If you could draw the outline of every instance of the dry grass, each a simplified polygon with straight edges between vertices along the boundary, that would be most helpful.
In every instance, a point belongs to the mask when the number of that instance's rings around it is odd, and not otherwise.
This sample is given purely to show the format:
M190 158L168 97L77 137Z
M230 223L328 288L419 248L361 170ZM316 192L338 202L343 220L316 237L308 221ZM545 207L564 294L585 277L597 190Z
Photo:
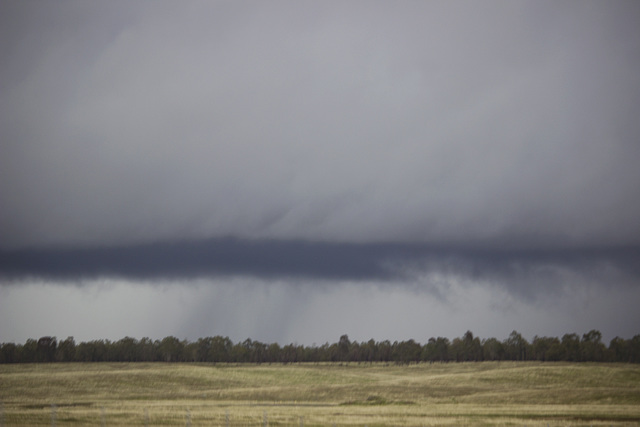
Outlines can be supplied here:
M319 364L243 366L192 364L80 364L0 365L0 401L3 405L0 421L7 425L51 425L53 411L57 425L182 425L223 425L264 425L265 417L268 425L412 425L638 425L640 421L640 366L618 364L514 363L417 364L409 366Z

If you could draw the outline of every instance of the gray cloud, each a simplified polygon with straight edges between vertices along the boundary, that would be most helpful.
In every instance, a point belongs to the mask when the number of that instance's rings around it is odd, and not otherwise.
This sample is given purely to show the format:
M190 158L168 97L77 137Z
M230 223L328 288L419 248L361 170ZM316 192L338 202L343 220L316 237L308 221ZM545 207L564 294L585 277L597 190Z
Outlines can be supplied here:
M57 283L136 282L142 290L118 287L126 299L126 292L143 292L147 283L213 281L231 288L241 280L267 284L275 310L262 312L283 328L287 319L303 316L281 306L307 300L306 309L318 319L319 303L343 304L338 298L373 291L371 306L378 306L387 291L401 314L407 291L447 306L467 307L463 290L471 292L479 285L483 307L476 311L493 311L492 304L519 306L546 319L562 318L537 305L551 294L576 311L569 294L593 292L598 295L613 288L628 321L628 299L637 292L640 247L640 7L637 2L116 2L101 4L62 0L54 3L0 1L0 292L28 295L32 281L42 281L50 292L63 292ZM257 301L249 290L203 291L233 301L239 295ZM161 285L148 293L162 305ZM624 322L607 320L611 332ZM489 294L508 295L493 302Z
M155 280L166 278L175 279L187 279L216 276L247 276L273 278L289 278L293 277L331 279L389 279L395 274L384 264L404 255L410 258L418 257L421 251L398 245L354 245L289 241L244 241L233 239L224 239L192 242L164 243L114 248L51 250L46 249L5 252L0 255L0 275L10 278L31 277L40 277L52 280L67 280L78 278L121 277L126 279Z
M638 109L638 6L634 3L517 3L512 5L457 3L405 3L400 7L386 3L258 4L196 3L180 6L169 3L93 7L66 1L55 5L3 4L6 26L1 64L10 70L3 87L2 116L2 246L9 248L49 245L118 245L161 240L226 236L354 242L405 241L521 246L636 244L639 238L639 125L632 113Z
M446 300L448 279L442 283L432 280L434 276L452 277L493 285L506 289L517 298L536 300L538 294L561 293L574 282L608 287L633 286L640 284L640 247L628 247L592 249L502 250L436 247L414 244L347 244L294 241L252 241L231 239L190 242L170 242L124 247L55 250L45 249L0 252L0 277L12 283L24 280L42 279L50 281L89 280L112 278L143 281L190 280L205 278L228 278L241 277L277 281L281 280L320 281L373 281L379 283L395 283L425 291Z
M85 281L79 286L32 281L21 286L0 287L0 341L24 342L28 338L52 335L61 338L71 335L78 341L97 339L118 340L125 336L160 338L170 335L194 340L200 337L218 335L229 336L236 342L249 338L266 342L317 344L335 341L346 332L352 340L402 340L411 338L423 342L434 336L460 337L469 329L482 338L495 337L505 340L514 328L530 340L535 336L561 336L572 331L581 334L593 329L600 330L606 343L615 336L630 338L638 333L637 327L640 317L636 307L640 292L638 288L609 288L573 283L562 292L544 296L532 304L513 297L504 290L453 277L440 276L427 279L447 282L447 300L434 298L428 293L371 282L334 281L330 283L316 282L311 287L309 281L267 281L251 279L200 280L184 282L146 283L107 279Z

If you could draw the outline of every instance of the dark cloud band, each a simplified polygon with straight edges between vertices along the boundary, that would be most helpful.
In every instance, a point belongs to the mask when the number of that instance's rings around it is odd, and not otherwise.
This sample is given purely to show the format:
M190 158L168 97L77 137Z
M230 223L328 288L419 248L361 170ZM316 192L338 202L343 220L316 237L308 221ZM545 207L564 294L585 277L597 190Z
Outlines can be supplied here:
M512 287L528 282L531 277L543 280L546 274L552 282L558 270L574 271L596 279L608 280L617 277L640 278L640 247L626 247L584 249L516 250L439 247L404 243L352 244L273 240L243 240L230 238L193 241L169 242L109 248L41 249L6 251L0 252L0 276L9 279L36 277L52 280L70 280L101 277L121 277L130 279L149 280L229 276L249 276L267 279L290 278L309 278L327 280L367 280L386 281L411 279L425 272L434 271L461 275L477 280L510 281Z
M71 279L87 277L112 276L140 279L185 278L205 276L245 275L270 278L279 277L320 277L330 279L357 279L386 278L390 273L382 266L382 261L393 254L397 248L386 245L346 245L302 242L296 241L248 241L232 239L217 239L191 242L160 243L112 248L51 250L45 249L2 252L0 256L0 272L4 277L34 276L55 279Z

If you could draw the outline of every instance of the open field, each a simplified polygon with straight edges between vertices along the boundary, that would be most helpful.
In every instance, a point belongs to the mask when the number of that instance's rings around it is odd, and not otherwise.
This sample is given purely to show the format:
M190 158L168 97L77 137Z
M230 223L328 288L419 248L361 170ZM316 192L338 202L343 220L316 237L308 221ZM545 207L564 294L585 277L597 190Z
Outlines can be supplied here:
M640 425L640 365L596 364L482 362L477 363L423 364L410 366L316 364L288 365L223 365L144 363L85 363L0 365L0 422L4 425L52 425L52 417L57 425L265 425L390 425L551 425Z

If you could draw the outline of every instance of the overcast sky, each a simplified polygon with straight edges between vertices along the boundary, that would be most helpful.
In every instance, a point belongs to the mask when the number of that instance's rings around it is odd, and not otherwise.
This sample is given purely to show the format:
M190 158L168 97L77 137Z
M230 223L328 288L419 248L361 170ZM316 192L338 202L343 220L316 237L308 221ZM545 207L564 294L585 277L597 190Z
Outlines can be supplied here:
M457 338L470 329L476 336L504 338L515 328L528 339L599 329L607 340L640 334L640 56L640 3L636 1L175 1L0 1L0 343L50 335L86 340L175 336L190 339L214 335L301 344L335 342L345 333L355 340Z

